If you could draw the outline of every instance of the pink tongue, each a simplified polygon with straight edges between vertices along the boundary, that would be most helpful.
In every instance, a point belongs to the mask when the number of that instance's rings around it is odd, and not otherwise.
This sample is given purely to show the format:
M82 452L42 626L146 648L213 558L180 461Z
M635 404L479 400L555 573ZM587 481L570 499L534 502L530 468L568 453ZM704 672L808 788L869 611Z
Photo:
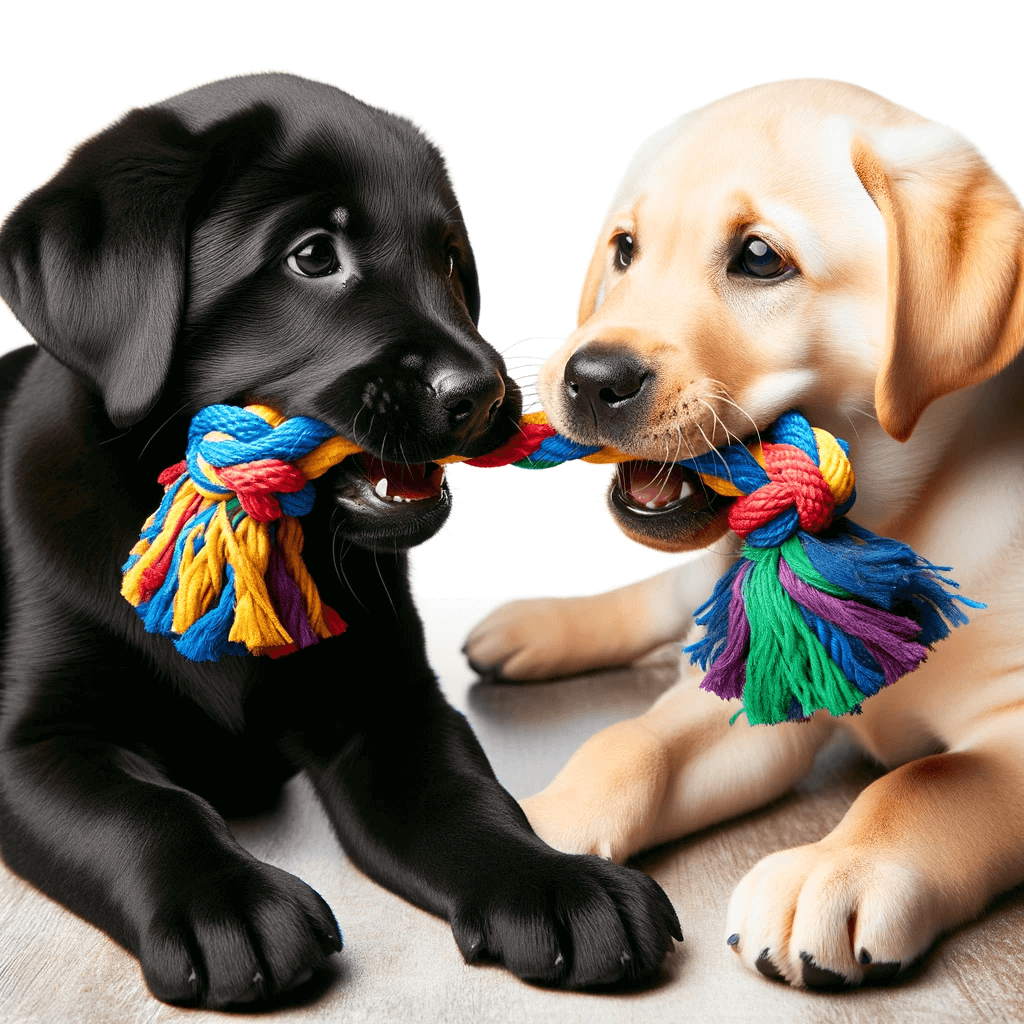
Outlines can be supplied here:
M435 463L401 465L383 462L363 452L362 459L367 478L375 485L384 477L387 481L387 492L389 496L399 496L411 500L419 500L434 497L440 492L444 474L444 469Z
M683 490L684 495L690 491L683 485L687 483L685 472L676 466L667 466L662 463L642 461L623 463L620 468L620 485L639 506L661 508L677 500Z

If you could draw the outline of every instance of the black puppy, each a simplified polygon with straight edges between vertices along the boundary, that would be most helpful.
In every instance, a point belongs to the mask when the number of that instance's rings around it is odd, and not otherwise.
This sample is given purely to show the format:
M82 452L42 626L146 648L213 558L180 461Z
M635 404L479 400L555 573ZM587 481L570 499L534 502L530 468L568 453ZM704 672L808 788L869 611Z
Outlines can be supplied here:
M473 252L440 155L410 124L324 85L280 74L221 81L129 115L78 149L55 178L21 203L0 232L0 293L41 347L20 349L2 360L3 714L0 738L0 844L10 867L138 955L151 992L168 1002L212 1006L257 1002L303 983L342 942L329 907L300 879L255 860L236 843L220 815L265 808L295 771L308 773L347 852L372 878L449 921L465 959L494 958L527 980L573 988L649 976L680 931L670 903L650 877L594 858L557 854L534 835L515 801L499 786L465 719L445 702L425 658L422 630L410 597L404 549L433 535L448 514L450 496L432 459L489 452L514 431L521 402L499 356L475 331L479 302ZM119 591L119 568L161 494L154 477L183 456L188 419L204 404L249 401L320 419L366 448L318 482L316 510L304 521L306 562L325 599L349 623L346 634L277 661L249 656L200 665L182 658L167 639L149 635Z

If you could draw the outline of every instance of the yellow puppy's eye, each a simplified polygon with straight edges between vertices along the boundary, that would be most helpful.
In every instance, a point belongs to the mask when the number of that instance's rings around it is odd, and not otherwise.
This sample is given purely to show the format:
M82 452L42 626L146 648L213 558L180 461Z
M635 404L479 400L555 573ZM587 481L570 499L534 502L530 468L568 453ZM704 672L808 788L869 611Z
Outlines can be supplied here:
M633 236L628 233L620 233L615 237L616 251L615 262L617 267L621 269L625 269L633 262L635 245Z
M793 269L780 254L761 238L754 236L744 241L739 260L739 270L749 275L761 278L768 278L781 276Z

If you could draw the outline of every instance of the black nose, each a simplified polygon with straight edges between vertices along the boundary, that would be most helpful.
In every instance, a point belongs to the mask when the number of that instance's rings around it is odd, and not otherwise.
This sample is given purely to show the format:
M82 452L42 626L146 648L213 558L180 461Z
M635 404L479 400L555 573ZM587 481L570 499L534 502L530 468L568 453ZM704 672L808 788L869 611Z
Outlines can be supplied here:
M645 403L650 389L647 385L652 375L646 366L628 350L617 346L589 345L578 349L567 362L564 371L565 387L570 398L584 414L588 411L600 422L626 415L631 416Z
M450 430L465 439L473 438L490 426L502 404L505 396L504 382L497 370L490 373L471 375L460 373L453 373L443 376L434 386L435 396L445 411Z

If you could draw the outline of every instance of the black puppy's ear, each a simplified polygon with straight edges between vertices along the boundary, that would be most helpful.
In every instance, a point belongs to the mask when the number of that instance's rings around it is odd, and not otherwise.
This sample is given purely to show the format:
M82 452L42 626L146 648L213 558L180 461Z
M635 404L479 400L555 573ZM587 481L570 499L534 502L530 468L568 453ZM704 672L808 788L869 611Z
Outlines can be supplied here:
M155 403L167 372L182 309L186 243L185 208L198 183L202 163L193 138L174 117L162 112L135 110L100 135L82 144L52 180L26 198L9 218L0 234L0 293L21 322L43 348L94 386L102 394L109 419L124 428L141 419Z
M167 374L184 307L188 241L193 223L212 194L242 159L253 136L251 118L258 117L265 125L270 111L249 112L202 134L192 134L172 112L156 109L134 110L104 132L82 144L53 179L24 200L0 230L0 293L23 325L44 349L91 384L102 396L109 420L122 429L140 421L157 401ZM231 149L231 137L244 140L240 149Z

